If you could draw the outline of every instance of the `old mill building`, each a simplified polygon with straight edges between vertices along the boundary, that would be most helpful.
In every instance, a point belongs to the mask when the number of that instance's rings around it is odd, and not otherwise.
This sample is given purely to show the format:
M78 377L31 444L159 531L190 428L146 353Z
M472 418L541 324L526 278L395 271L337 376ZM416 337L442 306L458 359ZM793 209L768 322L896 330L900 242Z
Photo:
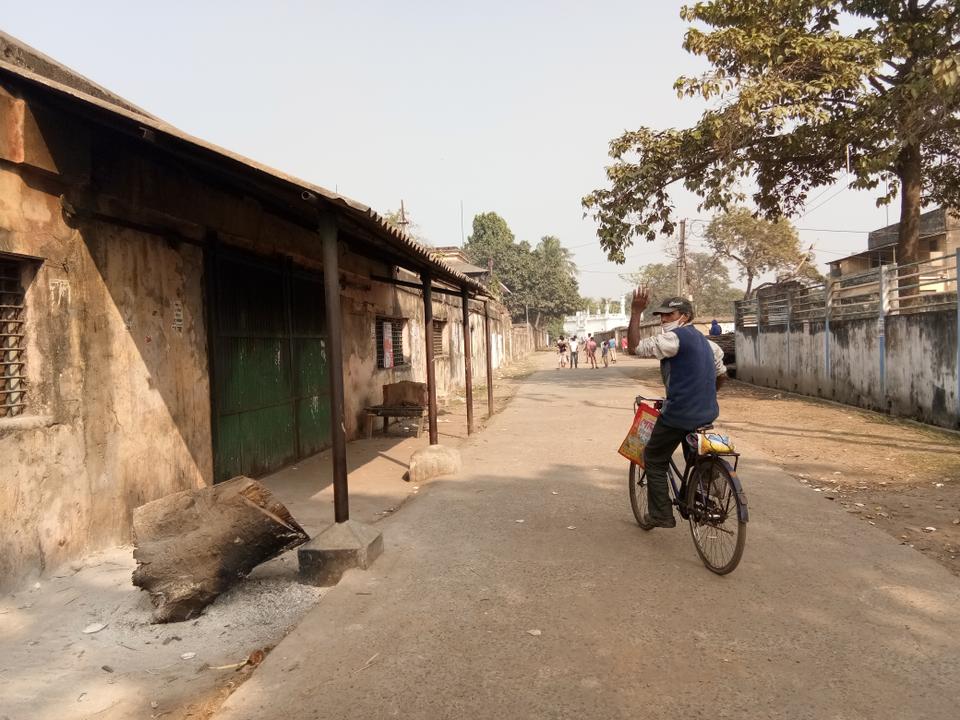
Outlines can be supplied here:
M457 271L364 205L192 137L10 37L0 34L0 461L0 586L6 586L92 550L128 540L131 511L147 500L243 474L258 477L358 434L363 425L363 407L380 402L382 385L399 380L427 381L432 399L464 386L469 364L480 381L522 348L526 332L513 334L509 314L489 297L485 286ZM436 440L436 401L431 402L431 440Z

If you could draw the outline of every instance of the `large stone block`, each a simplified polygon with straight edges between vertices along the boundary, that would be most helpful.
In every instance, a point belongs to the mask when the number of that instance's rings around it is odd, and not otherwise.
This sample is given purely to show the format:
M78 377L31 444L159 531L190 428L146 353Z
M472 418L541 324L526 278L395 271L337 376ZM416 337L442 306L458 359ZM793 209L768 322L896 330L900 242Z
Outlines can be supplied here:
M431 478L442 475L455 474L460 472L462 464L459 450L441 445L432 445L416 451L411 457L409 469L404 476L405 480L418 484Z
M331 586L337 584L345 571L353 568L368 569L373 562L383 552L383 541L381 532L368 525L352 520L341 523L335 523L324 530L312 540L298 549L299 570L301 582L308 584L322 586Z

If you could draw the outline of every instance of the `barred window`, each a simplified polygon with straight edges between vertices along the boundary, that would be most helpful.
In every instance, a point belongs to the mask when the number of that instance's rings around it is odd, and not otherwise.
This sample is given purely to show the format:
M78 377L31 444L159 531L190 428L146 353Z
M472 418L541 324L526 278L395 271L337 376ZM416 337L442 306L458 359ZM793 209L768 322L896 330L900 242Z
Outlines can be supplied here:
M403 330L406 323L406 319L398 318L377 317L375 334L377 357L377 367L383 369L400 366L405 364L403 349Z
M433 320L432 323L433 333L432 340L433 352L434 356L440 355L444 354L443 333L446 322L441 320Z
M25 324L24 291L21 279L24 264L20 261L0 257L0 418L22 415L27 407L27 393L25 343Z

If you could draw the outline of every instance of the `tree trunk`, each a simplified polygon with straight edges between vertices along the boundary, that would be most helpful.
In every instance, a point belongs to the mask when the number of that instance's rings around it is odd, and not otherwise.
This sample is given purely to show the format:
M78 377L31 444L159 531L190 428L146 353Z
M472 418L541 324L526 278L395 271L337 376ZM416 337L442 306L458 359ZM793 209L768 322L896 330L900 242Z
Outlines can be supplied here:
M919 251L920 221L922 194L922 167L919 147L910 145L902 149L898 157L897 168L899 178L901 182L901 209L897 250L897 264L904 264L919 261Z
M907 145L900 151L897 161L897 171L901 184L901 208L896 256L896 263L901 269L898 275L907 276L917 273L917 266L905 268L901 266L919 261L920 218L922 199L922 167L920 149L918 145ZM918 287L906 287L898 291L900 297L920 294ZM904 277L900 282L904 285L916 285L917 277Z
M133 575L133 584L149 592L155 609L154 622L182 621L194 617L232 584L246 575L257 565L310 539L284 506L263 485L249 478L238 477L214 486L171 494L137 508L133 515L134 553L138 566Z
M751 297L752 289L753 278L753 274L748 272L747 275L747 285L744 296L744 299L748 299Z

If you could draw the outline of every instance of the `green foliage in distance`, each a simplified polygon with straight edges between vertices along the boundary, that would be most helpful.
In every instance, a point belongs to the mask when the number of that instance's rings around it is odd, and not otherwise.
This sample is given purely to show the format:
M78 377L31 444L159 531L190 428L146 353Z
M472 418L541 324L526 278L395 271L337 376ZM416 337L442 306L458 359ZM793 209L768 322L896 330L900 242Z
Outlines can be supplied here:
M710 106L692 128L659 130L644 128L628 132L610 142L609 186L592 192L583 199L585 210L598 221L600 242L611 260L623 263L625 250L637 236L651 240L659 233L671 235L675 227L670 186L678 182L701 198L701 209L724 210L743 201L747 185L758 213L771 220L800 213L812 189L840 181L855 189L878 190L878 204L887 204L900 193L901 219L897 258L903 263L919 259L919 214L926 203L960 206L960 4L955 0L711 0L682 7L681 18L693 24L685 34L684 49L709 61L711 69L699 77L679 77L674 86L680 96L702 97Z
M816 280L821 279L816 269L813 252L801 250L798 234L790 222L783 220L772 222L755 216L746 208L733 208L729 212L715 217L708 226L704 236L705 242L718 257L734 262L737 266L740 279L746 279L745 298L749 298L753 289L755 279L762 274L773 271L779 280L789 280L801 278ZM692 273L688 271L688 278L692 278Z
M566 333L563 328L563 318L559 317L551 318L545 322L544 326L547 331L552 342L554 342L562 335L566 336Z
M471 234L464 247L465 254L479 267L492 267L489 288L506 305L515 320L524 320L528 313L532 325L539 329L544 321L575 312L580 302L575 264L569 251L554 236L545 236L534 249L527 241L518 242L504 219L492 211L474 216ZM509 289L509 293L502 293L499 286L500 282Z
M541 318L561 318L576 311L580 300L575 264L570 251L562 246L558 238L551 236L544 236L533 251L533 271L530 277L531 284L528 291L531 322L536 327L540 328Z
M694 313L697 318L715 317L729 317L733 315L733 302L743 298L743 291L731 286L731 281L727 267L714 255L707 253L688 253L687 258L687 277L686 288L694 307ZM676 264L652 263L642 267L639 272L621 277L635 286L643 285L650 291L651 309L654 303L658 304L665 299L677 295L677 275L678 269Z

